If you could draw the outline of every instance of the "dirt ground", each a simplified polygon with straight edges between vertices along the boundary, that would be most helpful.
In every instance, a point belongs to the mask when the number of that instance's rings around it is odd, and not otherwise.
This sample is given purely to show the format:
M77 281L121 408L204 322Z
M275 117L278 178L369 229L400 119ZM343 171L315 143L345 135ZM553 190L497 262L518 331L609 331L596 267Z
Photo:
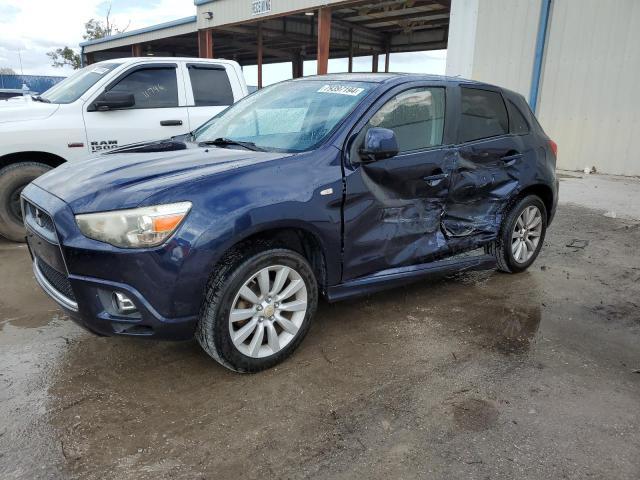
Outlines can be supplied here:
M176 479L271 478L467 478L471 479L556 478L640 479L640 230L640 220L606 217L601 212L563 203L549 233L540 258L528 272L516 276L482 271L394 290L367 298L331 305L322 303L309 335L294 356L279 367L257 375L239 375L227 371L205 355L195 342L171 343L91 336L66 319L34 283L25 247L0 242L0 478Z

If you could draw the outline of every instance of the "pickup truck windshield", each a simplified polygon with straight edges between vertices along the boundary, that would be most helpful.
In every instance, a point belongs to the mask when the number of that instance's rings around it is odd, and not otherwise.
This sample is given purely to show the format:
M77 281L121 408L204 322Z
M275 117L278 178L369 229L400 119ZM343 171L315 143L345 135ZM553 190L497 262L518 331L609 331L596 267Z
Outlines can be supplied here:
M219 114L194 132L195 142L212 142L218 139L224 139L224 143L230 145L234 142L243 142L255 145L258 149L275 151L296 152L311 150L321 143L344 118L357 106L376 85L368 82L304 80L273 85L258 91Z
M100 63L94 65L88 66L80 70L43 93L40 97L52 103L61 104L67 104L75 101L97 82L112 70L121 65L120 63Z

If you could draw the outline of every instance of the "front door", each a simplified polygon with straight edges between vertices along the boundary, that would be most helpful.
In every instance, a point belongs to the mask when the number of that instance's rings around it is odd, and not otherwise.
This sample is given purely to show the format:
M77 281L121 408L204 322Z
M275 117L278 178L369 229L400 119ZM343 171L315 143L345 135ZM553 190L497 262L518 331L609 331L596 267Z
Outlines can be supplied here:
M90 153L99 153L132 143L157 140L189 132L189 119L185 104L183 83L176 80L177 64L162 64L158 65L134 67L104 90L134 94L135 103L133 107L118 110L100 111L85 107L84 116L87 138L87 143Z
M349 160L345 165L346 192L344 220L343 281L391 268L424 262L446 248L447 242L440 225L448 193L449 177L455 149L445 145L445 86L417 86L410 88L406 87L388 94L379 102L350 145ZM370 127L388 128L396 132L400 153L394 157L369 163L359 163L358 151Z

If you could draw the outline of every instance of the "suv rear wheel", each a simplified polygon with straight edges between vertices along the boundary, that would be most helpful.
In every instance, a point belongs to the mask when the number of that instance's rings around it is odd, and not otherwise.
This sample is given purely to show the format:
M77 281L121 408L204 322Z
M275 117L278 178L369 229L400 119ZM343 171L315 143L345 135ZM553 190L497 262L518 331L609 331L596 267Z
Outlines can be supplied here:
M25 234L20 203L20 195L24 187L33 180L52 168L47 165L36 162L22 162L9 165L0 170L0 234L11 241L20 242L24 242L25 238Z
M517 273L526 270L536 259L543 245L547 226L547 214L545 206L541 199L535 195L529 195L520 199L513 204L504 217L497 240L487 247L487 252L493 254L496 258L498 269L505 272Z
M208 287L206 298L196 332L196 338L206 352L225 367L238 372L257 372L271 367L287 358L302 341L308 330L317 306L318 289L314 273L305 258L292 250L271 248L250 255L221 268L214 276Z

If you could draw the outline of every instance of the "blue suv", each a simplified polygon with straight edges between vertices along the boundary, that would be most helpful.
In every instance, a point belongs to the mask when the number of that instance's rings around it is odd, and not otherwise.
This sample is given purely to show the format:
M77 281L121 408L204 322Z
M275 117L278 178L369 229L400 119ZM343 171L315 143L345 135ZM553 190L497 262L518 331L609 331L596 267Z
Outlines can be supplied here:
M35 180L22 192L22 206L36 281L80 324L99 335L123 335L181 340L195 337L209 355L225 366L238 372L255 372L275 365L293 352L308 331L320 296L331 302L370 293L433 275L488 268L517 273L530 266L540 251L557 204L556 149L520 95L498 87L457 78L393 74L347 74L305 78L273 85L245 98L188 135L151 143L128 146L94 159L59 167Z

